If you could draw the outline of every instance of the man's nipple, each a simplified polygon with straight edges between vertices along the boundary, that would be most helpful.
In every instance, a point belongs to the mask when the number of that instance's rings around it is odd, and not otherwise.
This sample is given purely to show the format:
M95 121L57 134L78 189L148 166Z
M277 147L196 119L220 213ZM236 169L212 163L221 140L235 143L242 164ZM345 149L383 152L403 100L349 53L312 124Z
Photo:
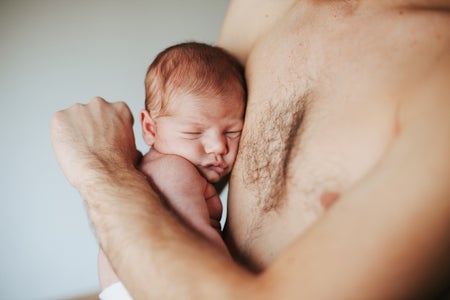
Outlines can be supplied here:
M337 201L340 196L339 193L333 192L324 192L321 196L320 198L320 202L322 206L325 210L327 210Z

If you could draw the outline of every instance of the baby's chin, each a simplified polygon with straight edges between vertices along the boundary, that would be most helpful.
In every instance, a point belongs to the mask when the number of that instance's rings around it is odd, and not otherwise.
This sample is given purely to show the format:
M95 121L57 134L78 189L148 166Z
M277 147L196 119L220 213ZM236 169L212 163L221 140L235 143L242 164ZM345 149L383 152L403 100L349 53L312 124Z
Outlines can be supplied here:
M202 170L201 173L206 180L211 183L217 183L226 175L222 176L213 171L209 170L208 171Z
M222 177L218 175L212 176L208 176L204 174L204 176L208 182L212 183L216 183L220 181L222 178Z

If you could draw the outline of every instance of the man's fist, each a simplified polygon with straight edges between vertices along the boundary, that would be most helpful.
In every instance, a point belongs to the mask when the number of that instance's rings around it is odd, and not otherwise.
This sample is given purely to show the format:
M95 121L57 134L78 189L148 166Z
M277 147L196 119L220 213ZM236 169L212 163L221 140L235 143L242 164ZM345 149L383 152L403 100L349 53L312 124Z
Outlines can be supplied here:
M76 104L68 109L57 112L52 118L51 127L51 142L58 162L69 182L77 188L87 183L103 172L112 172L117 169L133 167L138 162L140 155L136 149L134 136L132 128L133 118L128 106L124 102L110 103L99 97L95 97L88 105Z

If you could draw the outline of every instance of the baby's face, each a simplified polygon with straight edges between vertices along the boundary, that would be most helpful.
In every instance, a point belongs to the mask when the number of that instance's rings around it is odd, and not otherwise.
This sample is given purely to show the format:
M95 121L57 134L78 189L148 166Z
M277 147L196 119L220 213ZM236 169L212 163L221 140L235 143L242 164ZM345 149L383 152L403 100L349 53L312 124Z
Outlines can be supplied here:
M204 177L210 182L218 182L221 178L230 173L235 161L243 125L244 109L244 99L238 94L228 97L202 97L187 95L180 96L169 105L169 115L155 118L156 130L153 148L162 153L179 155L193 163Z

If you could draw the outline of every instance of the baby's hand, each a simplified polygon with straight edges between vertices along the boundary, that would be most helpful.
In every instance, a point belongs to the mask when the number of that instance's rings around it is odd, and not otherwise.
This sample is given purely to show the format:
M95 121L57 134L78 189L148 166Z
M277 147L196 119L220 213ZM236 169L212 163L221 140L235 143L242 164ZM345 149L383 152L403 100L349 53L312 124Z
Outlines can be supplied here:
M209 184L208 184L206 188L205 195L205 200L209 215L211 226L215 229L221 234L221 226L220 222L222 215L223 208L219 197L213 185Z

